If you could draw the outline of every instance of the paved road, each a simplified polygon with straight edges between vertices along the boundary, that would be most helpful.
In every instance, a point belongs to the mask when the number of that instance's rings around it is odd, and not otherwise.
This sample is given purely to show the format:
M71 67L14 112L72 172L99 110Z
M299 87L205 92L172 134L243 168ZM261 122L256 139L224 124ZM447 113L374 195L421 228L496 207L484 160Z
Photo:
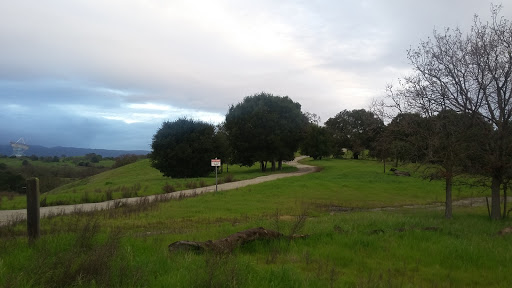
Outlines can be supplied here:
M135 203L140 200L141 197L127 198L96 203L90 203L71 205L67 205L44 207L39 208L41 217L46 217L50 215L54 215L69 214L78 211L90 211L112 209L119 206L120 203L125 204L130 204ZM286 164L299 168L297 172L275 174L259 177L252 179L244 180L228 183L218 184L218 191L224 191L261 183L287 177L299 176L317 171L317 167L297 163L308 156L301 156ZM158 195L146 196L151 202L159 197L166 199L180 198L185 197L194 196L199 194L215 192L215 185L205 187ZM0 226L15 221L20 221L26 219L26 209L18 210L0 210Z

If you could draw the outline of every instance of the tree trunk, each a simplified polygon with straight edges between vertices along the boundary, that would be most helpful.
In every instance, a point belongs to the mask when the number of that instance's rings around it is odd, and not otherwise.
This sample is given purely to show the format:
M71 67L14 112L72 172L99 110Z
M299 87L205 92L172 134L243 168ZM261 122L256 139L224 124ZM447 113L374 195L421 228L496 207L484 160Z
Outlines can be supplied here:
M279 160L278 165L278 170L281 171L282 169L283 160Z
M384 157L383 162L383 169L384 167L383 172L386 173L386 160Z
M271 162L271 170L272 172L276 171L276 162L277 161L273 160Z
M260 167L262 172L266 172L266 165L265 161L260 161Z
M498 178L493 176L492 178L491 189L491 219L494 220L499 220L501 217L500 193L501 182Z
M507 195L508 183L504 183L503 185L504 201L503 216L502 216L504 220L507 216Z
M447 173L446 177L445 178L445 190L446 194L445 211L445 218L447 219L451 219L452 217L452 179L453 177L451 173Z

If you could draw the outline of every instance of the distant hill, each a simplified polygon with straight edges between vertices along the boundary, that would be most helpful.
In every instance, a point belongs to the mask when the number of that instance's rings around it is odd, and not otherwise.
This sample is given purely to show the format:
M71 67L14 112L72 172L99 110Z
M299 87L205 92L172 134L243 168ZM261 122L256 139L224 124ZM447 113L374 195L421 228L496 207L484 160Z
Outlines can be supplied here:
M128 154L143 155L150 153L150 151L142 150L118 150L96 149L81 148L69 147L60 147L60 146L48 148L43 146L35 145L29 145L29 149L23 153L27 156L35 155L39 157L42 156L60 156L64 155L69 156L83 156L87 154L94 153L101 156L106 157L117 157L124 154ZM12 156L12 149L10 145L0 145L0 155Z

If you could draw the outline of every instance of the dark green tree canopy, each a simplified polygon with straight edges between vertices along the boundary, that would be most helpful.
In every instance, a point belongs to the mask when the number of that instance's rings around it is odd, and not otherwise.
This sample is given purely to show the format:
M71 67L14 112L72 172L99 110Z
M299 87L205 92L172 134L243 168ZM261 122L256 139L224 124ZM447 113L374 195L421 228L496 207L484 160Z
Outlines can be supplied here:
M415 113L400 113L388 124L381 135L381 137L387 137L389 146L387 147L389 150L391 155L398 161L407 161L414 162L425 161L427 152L429 145L429 140L433 132L431 125L426 119L419 114Z
M310 123L306 130L305 136L300 146L301 152L304 155L308 155L314 159L322 159L322 157L330 157L333 153L333 144L332 137L327 129L314 123Z
M339 113L334 117L328 119L325 124L327 128L334 137L335 148L338 153L341 153L341 148L346 148L350 150L354 153L354 158L357 159L360 153L366 149L371 149L377 138L384 126L384 123L372 112L363 109L349 111L345 110Z
M292 101L288 96L282 97L266 93L261 93L246 97L242 102L230 107L226 117L225 127L233 155L233 162L248 166L252 165L258 161L261 163L268 161L273 161L292 160L302 138L307 121L306 117L302 114L300 104Z
M212 170L210 160L217 157L218 144L214 125L203 122L187 119L179 119L172 122L164 122L161 127L153 137L152 146L152 152L150 156L152 166L162 172L165 176L178 178L207 176Z

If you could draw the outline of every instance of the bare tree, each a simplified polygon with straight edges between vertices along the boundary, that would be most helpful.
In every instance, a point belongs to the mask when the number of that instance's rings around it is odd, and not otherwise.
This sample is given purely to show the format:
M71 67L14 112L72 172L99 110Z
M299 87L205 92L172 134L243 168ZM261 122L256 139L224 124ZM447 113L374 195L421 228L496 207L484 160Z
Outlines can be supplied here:
M413 107L425 115L432 115L446 109L477 115L485 119L494 126L494 136L489 144L488 155L488 174L491 178L492 207L491 214L491 219L499 219L501 214L500 203L500 190L512 163L507 159L511 152L509 129L512 111L512 23L508 20L499 16L501 6L491 6L491 21L483 23L477 15L474 19L474 23L469 33L463 34L460 29L446 29L441 33L434 31L433 37L421 42L419 46L408 51L408 57L416 73L404 79L398 93L404 96Z

